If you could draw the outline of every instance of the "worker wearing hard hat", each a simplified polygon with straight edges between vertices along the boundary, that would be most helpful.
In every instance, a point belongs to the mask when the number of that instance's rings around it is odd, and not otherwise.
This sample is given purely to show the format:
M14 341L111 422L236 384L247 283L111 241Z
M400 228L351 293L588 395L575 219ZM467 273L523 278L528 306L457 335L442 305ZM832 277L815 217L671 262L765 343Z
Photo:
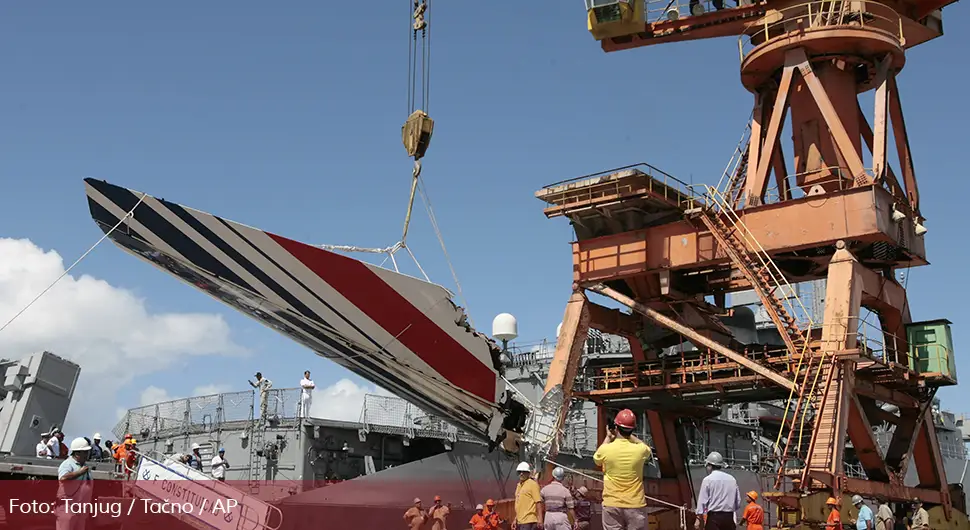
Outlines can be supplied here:
M422 508L422 502L420 498L415 498L413 502L413 506L406 511L404 515L404 519L408 525L410 530L416 530L420 529L425 521L426 516Z
M485 510L485 506L479 503L476 507L476 512L471 518L469 523L473 530L487 530L489 525L487 521L488 515Z
M540 489L540 496L544 512L544 529L549 530L571 530L573 522L575 521L574 500L570 492L562 483L565 473L563 468L557 466L552 472L552 481Z
M191 453L189 462L189 466L194 469L201 473L203 470L202 457L200 452L202 447L197 443L193 443L191 446Z
M643 481L643 469L652 454L650 448L633 434L636 427L636 416L630 409L624 409L617 414L603 441L593 456L594 463L603 468L604 476L602 522L603 530L639 530L646 527L646 502Z
M103 459L104 455L103 450L101 446L101 437L100 433L95 433L92 438L93 442L90 454L90 459L94 461L99 461Z
M929 530L929 520L927 511L923 508L922 501L918 498L913 498L913 515L910 530Z
M855 522L856 530L874 530L874 526L875 522L872 510L864 503L864 499L858 495L854 495L852 498L852 503L859 511Z
M826 521L825 526L827 530L842 530L840 514L838 507L838 501L833 497L829 497L826 501L826 505L830 510L829 514Z
M516 469L519 476L519 482L516 487L515 496L515 518L511 525L513 530L535 530L539 527L543 526L544 516L540 505L541 501L541 495L539 485L531 476L531 466L526 462L521 462Z
M708 474L702 481L697 502L695 527L699 528L703 525L706 530L734 530L736 526L736 519L737 513L741 508L741 493L735 478L722 470L725 465L722 455L717 452L711 452L705 460Z
M92 479L87 462L90 453L91 447L85 438L74 438L68 448L68 455L58 468L58 484L57 499L70 499L76 503L86 503L91 501L92 495ZM72 513L66 510L66 503L58 503L55 513L57 521L56 529L72 529L84 527L85 519L91 515L84 513Z
M442 498L436 494L433 505L429 508L427 516L431 520L432 526L432 530L445 530L447 517L450 515L450 502L446 505L442 505Z
M488 499L485 504L485 516L488 530L498 530L504 521L496 510L496 505L494 499Z
M225 482L225 475L226 471L230 466L225 456L225 448L220 448L217 455L212 458L210 465L210 470L213 477L220 481Z
M747 493L748 506L746 506L742 516L742 522L747 525L747 530L763 530L764 518L764 509L757 503L758 495L757 491L751 491Z
M575 523L576 530L588 530L591 524L592 504L588 497L588 490L585 486L581 486L576 492L574 513L576 518Z

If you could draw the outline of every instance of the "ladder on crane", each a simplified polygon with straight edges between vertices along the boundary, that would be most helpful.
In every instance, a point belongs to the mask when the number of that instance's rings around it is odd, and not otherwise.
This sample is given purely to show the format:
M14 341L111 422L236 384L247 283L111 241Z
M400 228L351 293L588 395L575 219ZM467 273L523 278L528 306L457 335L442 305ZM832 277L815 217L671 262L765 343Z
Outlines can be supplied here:
M726 199L732 208L737 207L740 200L740 193L744 185L748 168L749 148L751 137L751 119L748 119L738 144L723 173L716 187Z
M255 412L255 404L251 409L253 412L250 424L249 457L249 488L251 494L258 495L263 472L265 457L265 444L264 440L266 427L266 418L261 414Z
M816 455L814 450L819 442L831 452L835 437L831 426L826 430L824 420L828 419L830 426L835 424L832 420L834 412L826 408L826 404L835 402L828 399L832 388L832 383L836 370L834 355L823 352L816 354L804 353L798 363L795 373L795 385L787 401L782 423L774 446L779 453L778 471L775 488L779 488L785 477L790 475L786 465L793 459L804 460L802 470L806 474L810 463L807 459L816 460L822 455ZM803 450L805 437L805 423L814 418L807 450ZM780 449L783 435L787 430L783 449Z
M745 225L729 200L715 188L708 188L708 198L704 208L697 209L691 217L710 232L737 268L748 281L771 319L777 328L790 354L794 357L807 345L812 324L810 314L802 305L795 290L786 279L783 273ZM795 315L800 313L808 319L808 328L803 330L796 321Z

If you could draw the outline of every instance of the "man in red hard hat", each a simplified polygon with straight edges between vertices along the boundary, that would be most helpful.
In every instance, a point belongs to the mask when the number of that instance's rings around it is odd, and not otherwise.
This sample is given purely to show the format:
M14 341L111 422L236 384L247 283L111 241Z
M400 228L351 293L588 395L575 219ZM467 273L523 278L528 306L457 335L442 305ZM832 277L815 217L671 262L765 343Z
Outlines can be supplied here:
M643 473L645 464L652 456L651 449L633 434L637 424L636 415L628 408L619 412L610 426L604 440L593 456L594 463L604 470L604 487L602 497L602 530L640 530L646 527L646 503L643 482Z

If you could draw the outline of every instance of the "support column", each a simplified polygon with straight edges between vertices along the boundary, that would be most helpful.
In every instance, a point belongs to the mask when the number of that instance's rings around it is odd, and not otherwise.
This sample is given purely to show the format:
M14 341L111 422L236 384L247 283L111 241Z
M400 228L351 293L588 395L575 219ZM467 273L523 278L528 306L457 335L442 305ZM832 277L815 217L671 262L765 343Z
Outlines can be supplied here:
M571 405L573 387L588 334L590 319L589 303L583 291L575 291L570 298L565 311L554 355L551 362L544 392L548 393L558 387L562 389L562 401L555 427L557 432L561 433ZM557 435L552 442L548 456L550 460L554 460L558 453L562 437ZM543 476L547 478L553 466L547 462Z
M849 407L854 394L855 362L835 360L822 365L819 386L824 385L821 389L821 406L816 419L806 460L807 464L803 477L808 477L811 472L822 472L831 479L830 484L839 496L836 477L843 475L843 459L848 427ZM820 355L830 356L842 351L855 348L857 340L856 332L864 287L859 279L859 270L863 268L847 249L843 241L839 241L828 269L826 296ZM803 485L809 486L811 481L803 480Z

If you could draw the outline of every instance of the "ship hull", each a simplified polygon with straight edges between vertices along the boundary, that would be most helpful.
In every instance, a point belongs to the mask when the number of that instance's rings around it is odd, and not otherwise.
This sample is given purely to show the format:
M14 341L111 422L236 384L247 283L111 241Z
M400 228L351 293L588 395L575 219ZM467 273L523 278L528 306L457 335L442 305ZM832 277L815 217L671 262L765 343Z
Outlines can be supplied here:
M307 347L372 382L452 422L473 436L489 442L498 433L502 418L499 406L506 387L497 370L498 349L493 342L464 324L464 313L451 301L451 294L443 287L209 214L98 180L84 180L91 216L118 247Z

